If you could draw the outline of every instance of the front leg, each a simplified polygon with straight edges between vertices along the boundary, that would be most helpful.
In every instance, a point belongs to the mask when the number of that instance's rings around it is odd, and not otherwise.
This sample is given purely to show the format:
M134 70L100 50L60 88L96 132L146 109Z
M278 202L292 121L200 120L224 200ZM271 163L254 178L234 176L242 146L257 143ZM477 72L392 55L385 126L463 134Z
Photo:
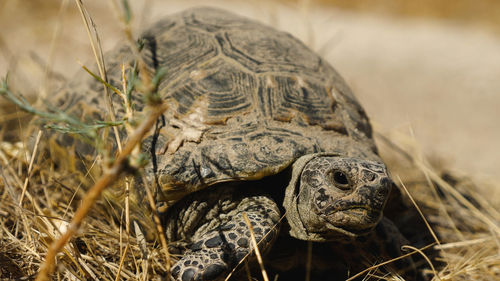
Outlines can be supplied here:
M243 217L243 212L248 216L261 251L264 252L271 247L279 231L277 226L280 219L280 212L278 206L270 197L255 192L248 192L252 188L248 186L226 186L222 187L211 188L188 196L171 209L167 215L166 228L168 241L176 241L183 240L188 242L188 248L183 254L182 258L172 266L172 277L176 280L186 281L191 280L217 280L225 278L251 250L251 241L249 229Z

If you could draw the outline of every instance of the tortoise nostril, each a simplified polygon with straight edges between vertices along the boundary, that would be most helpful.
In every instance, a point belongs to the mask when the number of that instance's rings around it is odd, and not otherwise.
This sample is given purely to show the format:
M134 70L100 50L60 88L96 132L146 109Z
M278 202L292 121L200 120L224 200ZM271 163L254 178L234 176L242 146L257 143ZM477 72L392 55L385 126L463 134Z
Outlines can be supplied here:
M376 197L386 197L388 195L389 189L384 187L383 187L379 189L378 190L376 195L378 196Z
M372 182L376 180L377 179L377 175L371 171L367 170L364 170L363 173L363 179L368 182Z
M380 198L386 198L388 195L391 189L391 180L385 177L380 180L380 184L376 192L376 196Z

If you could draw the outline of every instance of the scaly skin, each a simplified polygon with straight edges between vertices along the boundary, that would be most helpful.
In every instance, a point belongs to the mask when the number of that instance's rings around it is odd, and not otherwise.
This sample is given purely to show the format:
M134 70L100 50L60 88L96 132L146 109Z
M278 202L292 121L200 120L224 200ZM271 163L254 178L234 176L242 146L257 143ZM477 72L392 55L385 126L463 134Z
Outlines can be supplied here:
M280 210L274 200L261 192L257 181L254 192L250 186L241 187L229 184L207 190L201 191L186 198L170 209L166 219L166 231L169 241L184 241L188 248L183 254L181 259L172 267L172 275L175 279L184 281L193 280L217 280L224 277L238 265L240 261L251 252L251 240L249 228L243 218L243 212L247 215L253 227L253 231L261 251L265 252L270 249L279 231Z

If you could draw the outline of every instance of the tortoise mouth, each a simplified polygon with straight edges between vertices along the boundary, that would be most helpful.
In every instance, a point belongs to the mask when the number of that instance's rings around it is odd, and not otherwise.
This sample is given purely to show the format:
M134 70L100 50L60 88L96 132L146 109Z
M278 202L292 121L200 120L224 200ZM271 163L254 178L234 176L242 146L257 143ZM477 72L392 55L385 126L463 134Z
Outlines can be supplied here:
M324 216L327 222L334 226L335 228L339 228L351 233L358 235L364 234L371 231L372 228L376 226L380 219L382 215L381 211L365 207L355 206L336 211Z
M344 212L352 215L361 216L367 216L371 217L374 216L378 217L381 212L378 210L373 209L368 207L351 207L349 208L344 209L337 211L340 212Z

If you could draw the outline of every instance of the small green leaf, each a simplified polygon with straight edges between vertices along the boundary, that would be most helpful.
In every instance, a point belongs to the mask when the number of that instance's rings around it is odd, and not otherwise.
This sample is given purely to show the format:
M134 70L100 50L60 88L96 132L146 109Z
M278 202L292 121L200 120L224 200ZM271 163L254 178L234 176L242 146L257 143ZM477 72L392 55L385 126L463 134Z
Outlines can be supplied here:
M135 60L134 65L131 71L129 71L128 84L127 83L126 95L127 101L130 105L132 101L131 98L132 93L134 90L138 81L138 70L137 63Z
M132 18L132 12L129 5L128 0L122 0L123 7L124 11L124 19L126 24L129 24Z
M121 91L112 85L105 81L99 76L94 73L85 66L82 65L82 68L87 72L94 78L110 89L116 93L116 94L121 95Z

